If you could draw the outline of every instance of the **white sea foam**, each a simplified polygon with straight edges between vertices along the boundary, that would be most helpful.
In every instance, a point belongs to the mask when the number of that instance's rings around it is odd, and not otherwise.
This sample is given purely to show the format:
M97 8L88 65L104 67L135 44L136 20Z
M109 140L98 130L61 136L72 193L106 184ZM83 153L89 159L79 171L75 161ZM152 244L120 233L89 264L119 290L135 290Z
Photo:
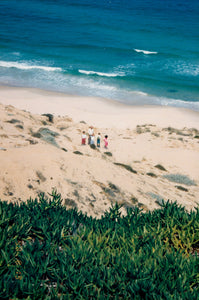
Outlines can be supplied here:
M20 56L20 52L13 52L12 54L15 56Z
M90 90L96 91L94 92L97 93L97 91L117 91L117 88L113 86L99 83L99 82L91 80L83 79L84 78L80 79L79 77L78 81L75 77L74 82L74 86L78 86L82 87L87 88L87 93ZM103 96L107 96L105 95L100 95Z
M147 94L140 91L133 91L129 93L130 95L130 97L129 98L127 93L126 96L126 97L123 102L126 103L133 105L158 105L162 106L181 107L191 109L197 111L199 111L199 102L187 101L186 101L179 99L174 99L170 98L160 97L153 95Z
M40 66L36 65L32 65L25 63L21 63L10 61L0 61L0 67L9 68L14 68L24 70L36 69L40 69L46 71L60 71L63 69L55 67Z
M148 94L140 91L136 91L137 94L141 96L148 96Z
M192 76L198 76L199 74L199 65L190 64L186 64L183 62L179 64L176 67L175 73L178 74Z
M147 55L154 54L158 54L158 52L153 51L155 52L145 50L135 49L133 50L139 53L142 53Z
M78 70L79 72L80 73L88 75L96 75L106 77L113 77L122 76L126 76L122 73L105 73L92 71L80 70L80 69Z

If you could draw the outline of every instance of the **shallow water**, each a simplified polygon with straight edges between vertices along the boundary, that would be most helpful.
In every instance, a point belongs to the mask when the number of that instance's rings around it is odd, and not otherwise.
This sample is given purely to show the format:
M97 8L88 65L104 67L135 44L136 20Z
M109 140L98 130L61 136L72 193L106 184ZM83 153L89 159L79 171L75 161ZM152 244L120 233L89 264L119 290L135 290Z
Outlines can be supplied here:
M73 1L61 0L56 1L52 0L9 0L0 2L0 84L33 87L79 95L107 97L123 102L134 104L158 104L188 107L199 111L199 0L167 0L163 1L155 0L142 1L138 0L120 0L111 1L77 0Z

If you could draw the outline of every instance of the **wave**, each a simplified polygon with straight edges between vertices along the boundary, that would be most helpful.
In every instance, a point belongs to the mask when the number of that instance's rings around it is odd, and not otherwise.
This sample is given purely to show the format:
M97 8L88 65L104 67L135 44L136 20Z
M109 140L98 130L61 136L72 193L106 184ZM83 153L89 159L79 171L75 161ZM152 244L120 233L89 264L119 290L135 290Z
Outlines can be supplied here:
M139 53L142 53L147 55L152 54L158 54L158 52L153 51L155 52L145 50L135 49L133 50Z
M20 63L12 61L0 61L0 67L9 68L15 68L23 70L38 69L40 69L46 71L62 71L62 69L57 67L50 67L44 66L32 65L25 63Z
M82 70L78 70L78 72L83 74L90 75L96 75L106 77L112 77L125 76L125 74L121 73L106 73L91 71Z

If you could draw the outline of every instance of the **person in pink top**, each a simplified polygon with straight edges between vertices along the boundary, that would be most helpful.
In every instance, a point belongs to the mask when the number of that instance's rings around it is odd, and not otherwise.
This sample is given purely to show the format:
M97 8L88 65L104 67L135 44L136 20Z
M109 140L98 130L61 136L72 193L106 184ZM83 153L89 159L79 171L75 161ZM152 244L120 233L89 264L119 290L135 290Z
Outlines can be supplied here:
M104 148L106 148L107 150L108 146L108 135L105 135L104 142Z

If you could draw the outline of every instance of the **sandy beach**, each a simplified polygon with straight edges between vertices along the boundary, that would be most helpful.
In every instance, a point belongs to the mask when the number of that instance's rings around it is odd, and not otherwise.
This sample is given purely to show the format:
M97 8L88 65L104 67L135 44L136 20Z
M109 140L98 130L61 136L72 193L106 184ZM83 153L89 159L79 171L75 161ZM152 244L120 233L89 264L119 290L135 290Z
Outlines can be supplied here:
M123 211L127 207L138 206L145 211L160 207L162 199L176 201L190 210L198 205L199 193L199 112L179 108L151 106L131 106L105 99L73 96L34 89L1 86L0 91L0 199L15 202L26 201L29 197L36 198L40 192L50 193L55 187L62 196L64 205L68 207L76 207L89 215L100 217L115 201L123 205ZM81 134L84 129L87 133L90 125L94 126L95 135L100 131L102 138L101 147L93 150L89 145L81 146ZM109 138L108 150L103 148L103 138L106 133ZM52 114L51 119L48 114Z

